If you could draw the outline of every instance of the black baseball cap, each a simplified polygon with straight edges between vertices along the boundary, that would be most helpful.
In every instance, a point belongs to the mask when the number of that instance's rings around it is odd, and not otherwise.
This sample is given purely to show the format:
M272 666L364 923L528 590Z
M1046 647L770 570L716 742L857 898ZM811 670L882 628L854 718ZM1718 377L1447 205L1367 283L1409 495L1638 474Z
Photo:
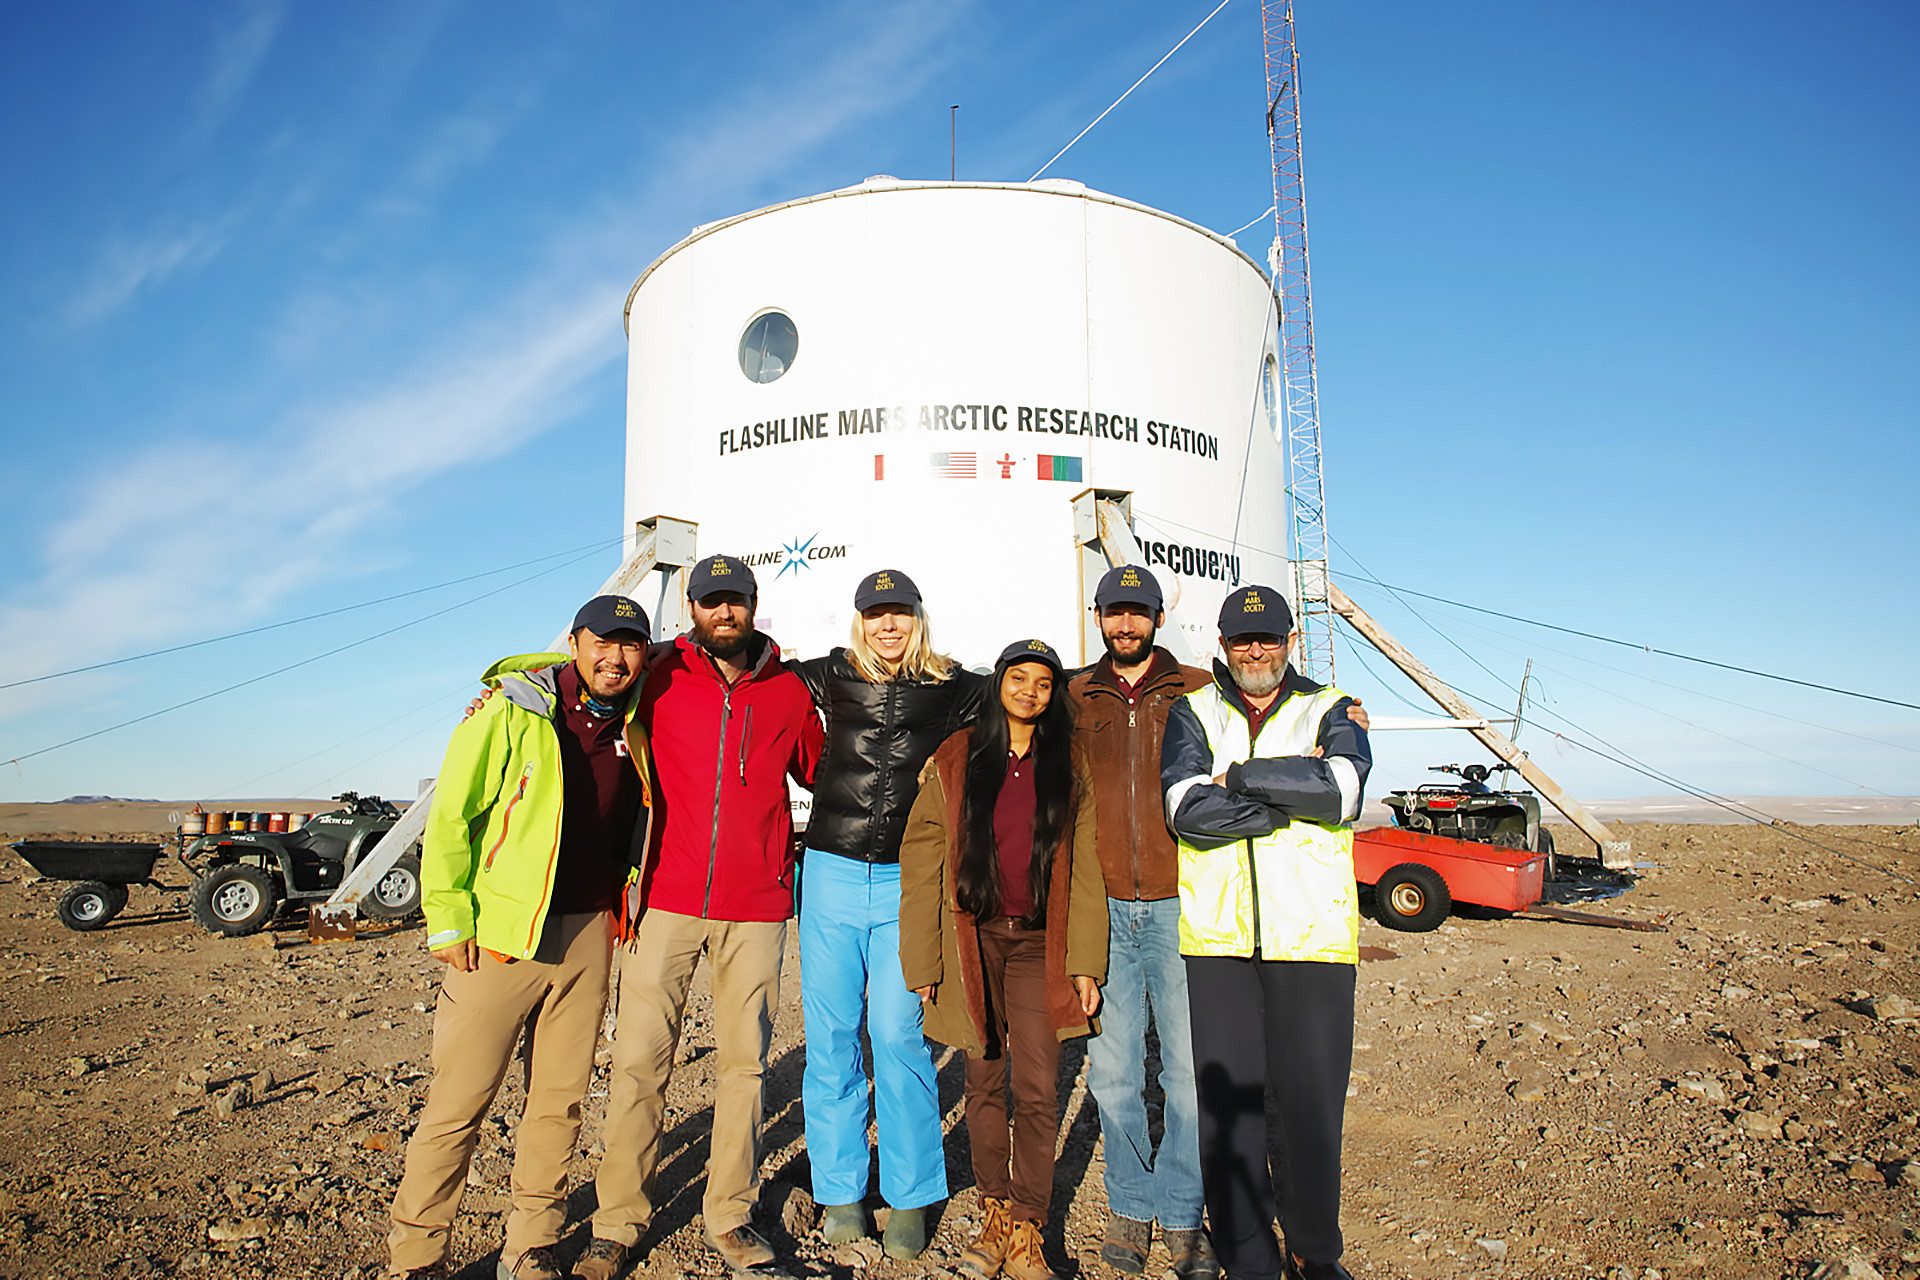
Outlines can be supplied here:
M750 567L739 559L719 554L700 560L688 576L688 598L697 601L713 593L727 591L735 592L751 599L757 597L757 583Z
M1029 639L1014 642L1003 651L996 664L999 669L1005 669L1022 662L1037 662L1049 666L1057 677L1065 674L1063 664L1055 650L1040 639Z
M636 632L645 640L650 640L650 623L645 610L630 598L618 595L600 595L588 601L576 614L570 631L577 632L584 627L602 638L621 631Z
M1291 609L1281 592L1271 587L1252 585L1240 589L1227 597L1222 606L1219 617L1219 630L1223 640L1249 634L1271 634L1285 639L1294 629Z
M864 577L855 591L854 606L858 612L884 604L918 605L922 599L921 593L911 578L899 570L881 570Z
M1115 604L1135 604L1144 606L1157 614L1164 608L1164 597L1160 586L1153 574L1146 568L1134 565L1120 565L1109 569L1097 586L1094 598L1096 608L1102 609Z

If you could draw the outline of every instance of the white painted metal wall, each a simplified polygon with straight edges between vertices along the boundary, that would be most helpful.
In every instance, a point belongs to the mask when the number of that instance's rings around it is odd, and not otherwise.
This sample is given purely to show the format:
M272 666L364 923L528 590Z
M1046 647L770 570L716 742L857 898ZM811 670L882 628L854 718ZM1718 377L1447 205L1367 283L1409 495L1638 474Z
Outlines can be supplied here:
M760 623L787 651L809 656L846 641L857 579L881 566L906 570L925 591L938 646L970 665L987 664L1008 641L1036 634L1078 658L1080 621L1070 499L1086 488L1132 490L1136 531L1197 651L1212 652L1218 602L1238 583L1286 587L1284 461L1263 382L1277 347L1272 295L1264 272L1228 239L1166 214L1062 180L1018 185L874 181L701 227L647 268L627 300L630 350L626 506L628 524L659 513L697 521L700 550L749 557L761 585ZM797 355L782 377L760 384L742 373L738 347L750 322L774 308L797 326Z

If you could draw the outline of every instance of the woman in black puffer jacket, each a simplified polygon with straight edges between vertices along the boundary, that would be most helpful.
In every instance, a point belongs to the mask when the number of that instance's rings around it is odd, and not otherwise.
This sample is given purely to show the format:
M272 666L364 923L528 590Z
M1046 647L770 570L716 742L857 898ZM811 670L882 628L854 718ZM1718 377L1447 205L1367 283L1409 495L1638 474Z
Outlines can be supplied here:
M927 1244L926 1209L948 1196L934 1066L922 1032L921 1003L904 985L899 958L899 845L908 814L918 793L918 772L940 743L970 720L987 681L933 650L918 588L904 573L885 569L864 578L856 593L851 646L795 665L825 720L827 741L816 782L801 875L799 940L807 1051L802 1093L815 1200L824 1207L822 1229L829 1243L845 1243L866 1234L868 1092L859 1032L865 1016L874 1058L881 1189L892 1210L883 1240L888 1255L916 1257Z

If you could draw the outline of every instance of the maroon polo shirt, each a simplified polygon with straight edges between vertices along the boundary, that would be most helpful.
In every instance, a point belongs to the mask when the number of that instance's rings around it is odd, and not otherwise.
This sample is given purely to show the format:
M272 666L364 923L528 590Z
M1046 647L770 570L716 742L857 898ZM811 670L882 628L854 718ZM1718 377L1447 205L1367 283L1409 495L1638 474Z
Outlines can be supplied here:
M583 684L573 663L563 666L558 677L560 714L555 721L564 783L563 814L551 912L564 915L614 909L629 866L629 849L640 790L638 777L630 760L623 735L624 718L620 711L604 718L593 715L582 700Z
M1034 760L1032 754L1022 757L1009 751L1006 774L996 801L993 825L1000 883L1001 915L1026 919L1034 912L1029 878L1032 855L1033 825L1037 802L1034 779Z

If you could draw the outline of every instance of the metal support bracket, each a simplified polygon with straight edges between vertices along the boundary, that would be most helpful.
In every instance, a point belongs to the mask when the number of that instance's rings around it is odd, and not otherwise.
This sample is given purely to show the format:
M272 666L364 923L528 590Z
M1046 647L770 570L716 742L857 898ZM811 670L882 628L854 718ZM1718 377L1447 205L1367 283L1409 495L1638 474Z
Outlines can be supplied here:
M1147 559L1132 531L1131 491L1087 489L1072 498L1079 597L1081 602L1080 663L1083 667L1096 660L1105 649L1093 596L1101 578L1109 568L1130 564L1146 567ZM1157 638L1180 662L1204 667L1207 661L1194 653L1185 631L1174 622L1174 607L1167 608L1167 624L1161 628Z

